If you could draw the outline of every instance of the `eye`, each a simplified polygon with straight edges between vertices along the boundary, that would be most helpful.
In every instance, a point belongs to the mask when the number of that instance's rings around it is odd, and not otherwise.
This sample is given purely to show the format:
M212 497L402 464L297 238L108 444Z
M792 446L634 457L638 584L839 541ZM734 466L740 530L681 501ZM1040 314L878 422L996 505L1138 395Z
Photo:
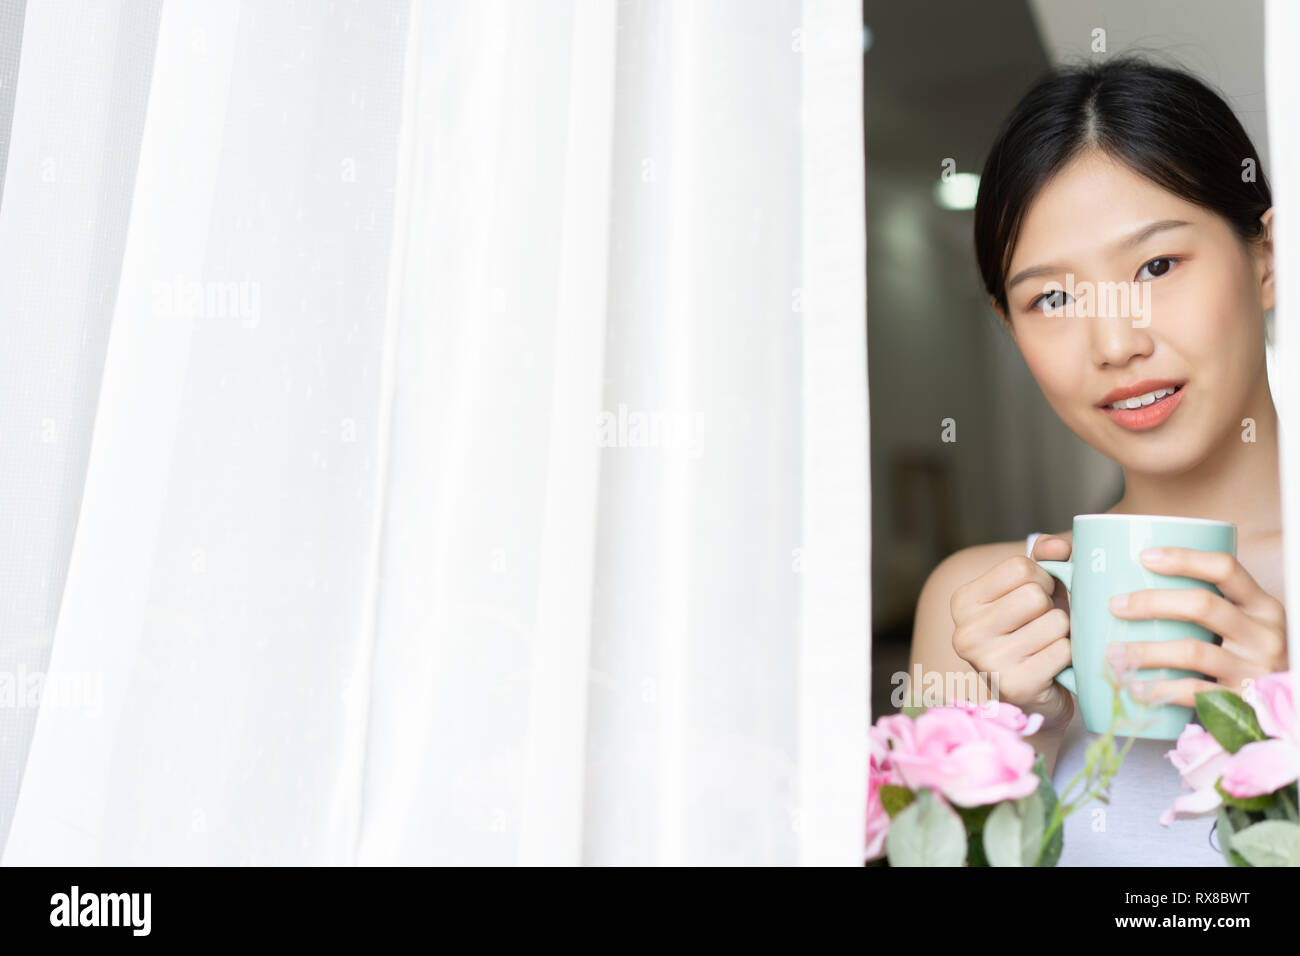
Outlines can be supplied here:
M1143 277L1143 272L1151 271L1148 274L1150 278L1158 278L1162 277L1170 272L1179 259L1175 257L1159 257L1146 262L1139 271L1137 279L1140 281ZM1157 266L1161 266L1158 268L1152 268Z
M1040 310L1040 303L1050 309L1060 310L1065 308L1068 295L1064 290L1051 290L1038 296L1028 305L1027 310L1031 312Z

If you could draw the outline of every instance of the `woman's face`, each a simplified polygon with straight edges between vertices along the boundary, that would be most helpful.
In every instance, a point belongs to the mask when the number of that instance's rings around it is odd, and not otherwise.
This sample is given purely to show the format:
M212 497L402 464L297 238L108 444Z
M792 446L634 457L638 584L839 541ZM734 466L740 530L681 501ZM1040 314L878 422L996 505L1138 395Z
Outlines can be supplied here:
M1204 460L1222 441L1239 439L1246 410L1266 391L1264 312L1273 306L1271 247L1246 247L1221 216L1178 198L1104 154L1093 151L1076 158L1044 187L1027 212L1008 272L1008 321L1011 333L1049 403L1065 423L1092 446L1127 468L1154 474L1177 474Z

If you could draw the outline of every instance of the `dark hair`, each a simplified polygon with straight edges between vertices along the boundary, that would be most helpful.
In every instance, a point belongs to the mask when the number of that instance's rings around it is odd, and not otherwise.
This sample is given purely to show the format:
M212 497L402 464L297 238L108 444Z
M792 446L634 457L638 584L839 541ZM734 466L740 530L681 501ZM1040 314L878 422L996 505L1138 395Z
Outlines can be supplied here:
M1139 56L1125 55L1098 63L1060 67L1038 80L1000 127L983 169L974 215L975 251L985 290L1007 316L1005 280L1026 211L1044 184L1079 153L1095 147L1183 199L1222 215L1245 242L1260 238L1263 231L1259 218L1272 204L1270 190L1257 151L1233 111L1219 94L1188 72L1155 64ZM1247 159L1254 160L1254 181L1246 181L1242 166Z

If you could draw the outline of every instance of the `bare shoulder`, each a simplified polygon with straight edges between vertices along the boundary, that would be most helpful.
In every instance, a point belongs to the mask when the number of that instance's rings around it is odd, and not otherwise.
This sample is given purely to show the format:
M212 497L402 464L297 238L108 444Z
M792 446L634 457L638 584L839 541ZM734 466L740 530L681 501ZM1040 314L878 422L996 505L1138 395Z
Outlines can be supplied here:
M949 608L954 592L1008 558L1026 555L1026 540L991 543L969 547L953 553L937 565L926 580L919 597L915 619L911 654L912 662L956 664L951 646L954 623Z
M1027 541L1022 539L1013 541L991 543L969 547L955 552L937 565L928 578L921 594L922 603L928 597L935 600L941 598L946 605L953 591L962 585L978 577L1002 561L1015 556L1025 556Z
M922 591L921 602L942 600L945 608L953 592L962 585L978 577L1001 561L1017 556L1027 556L1027 539L1012 540L969 547L955 552L940 563L931 573ZM1069 544L1072 538L1072 531L1068 529L1062 532L1049 532L1052 536L1061 538Z

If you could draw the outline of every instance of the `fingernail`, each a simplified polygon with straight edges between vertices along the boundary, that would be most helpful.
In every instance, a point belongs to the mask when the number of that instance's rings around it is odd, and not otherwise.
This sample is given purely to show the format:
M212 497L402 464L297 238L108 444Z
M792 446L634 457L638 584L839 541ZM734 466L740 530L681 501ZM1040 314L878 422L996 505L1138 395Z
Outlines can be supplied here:
M1120 643L1115 643L1108 646L1106 653L1107 660L1116 671L1122 671L1126 669L1127 665L1127 652L1124 644Z
M1128 684L1130 692L1133 696L1141 698L1145 695L1146 687L1145 683L1141 681L1135 681Z
M1110 606L1113 611L1124 611L1128 605L1129 596L1126 592L1125 594L1116 594L1110 601Z
M1166 553L1164 548L1149 548L1141 551L1139 557L1144 561L1148 561L1154 563L1159 563L1164 561L1166 557Z

